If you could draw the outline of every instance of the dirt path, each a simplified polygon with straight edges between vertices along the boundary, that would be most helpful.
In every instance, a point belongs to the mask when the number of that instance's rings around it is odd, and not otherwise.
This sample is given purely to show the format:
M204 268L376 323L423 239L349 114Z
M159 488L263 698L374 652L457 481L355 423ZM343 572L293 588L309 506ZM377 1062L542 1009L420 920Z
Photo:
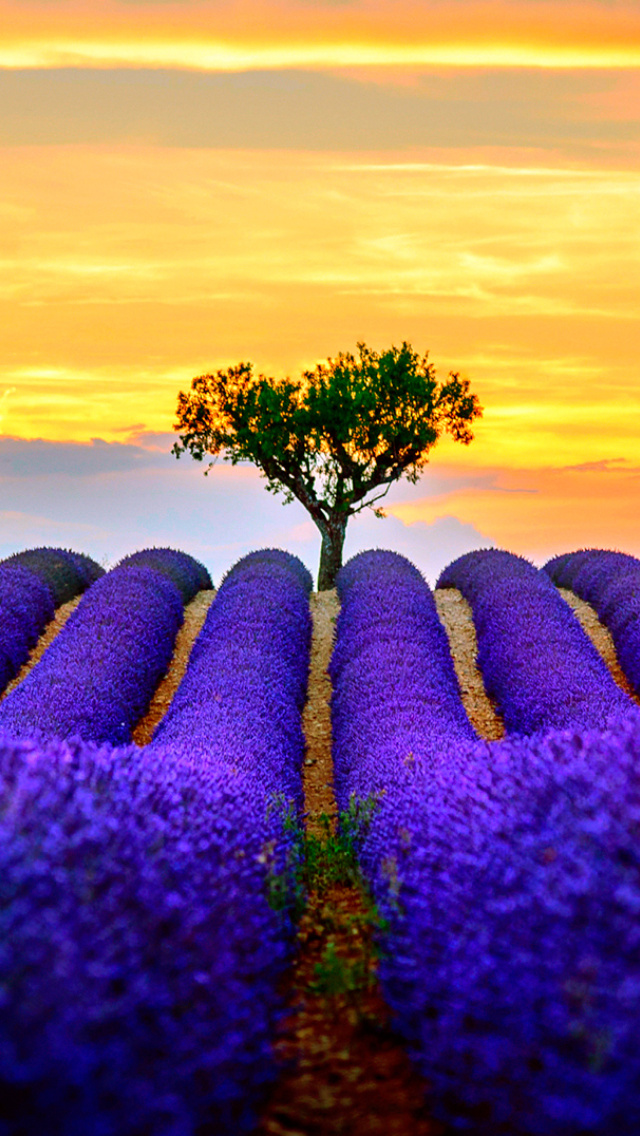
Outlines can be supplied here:
M277 1043L277 1055L286 1067L264 1114L256 1136L325 1136L342 1133L351 1136L436 1136L442 1129L427 1117L424 1106L425 1084L410 1066L406 1053L389 1030L388 1011L376 983L370 907L356 886L335 885L313 892L299 928L299 953L292 977L288 1001L290 1012ZM311 604L314 627L309 688L303 721L307 739L304 782L307 833L321 837L335 823L336 809L332 786L330 699L331 683L326 671L331 652L338 602L335 590L312 596ZM316 992L314 985L337 988L346 978L358 974L361 982L349 993ZM322 824L322 813L330 820Z
M472 725L480 736L488 740L496 740L503 737L505 732L502 719L494 703L487 696L481 674L476 664L477 640L470 606L459 590L451 588L434 590L434 596L439 616L447 634L460 687L463 704Z
M132 739L137 746L144 746L150 743L154 730L166 713L186 669L194 642L203 626L209 608L215 597L215 590L201 590L184 609L184 620L177 634L172 659L167 672L157 688L146 716L139 721L133 732Z
M559 593L575 613L583 629L594 645L607 665L612 676L621 689L639 704L640 699L636 697L619 664L615 647L610 633L604 624L600 621L594 608L589 604L581 599L569 589L558 588Z

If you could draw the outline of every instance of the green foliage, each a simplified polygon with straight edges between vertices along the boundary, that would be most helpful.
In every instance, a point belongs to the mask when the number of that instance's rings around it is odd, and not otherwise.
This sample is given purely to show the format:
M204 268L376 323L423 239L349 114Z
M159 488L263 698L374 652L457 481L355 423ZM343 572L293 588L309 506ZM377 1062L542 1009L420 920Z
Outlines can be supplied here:
M457 440L467 444L472 438L470 423L482 413L476 396L470 393L469 382L453 371L444 383L437 383L433 366L404 342L400 348L392 347L379 353L359 342L357 356L344 352L302 375L298 380L254 376L250 362L194 378L190 393L179 392L176 427L181 437L172 450L177 457L187 451L197 460L223 453L233 463L250 460L262 470L271 491L284 493L289 501L295 496L318 505L333 506L347 516L372 503L364 500L369 492L388 485L402 475L416 480L441 432L446 429Z
M194 378L189 392L179 392L175 430L180 434L172 450L176 458L187 452L197 461L221 455L234 464L245 460L254 463L265 477L268 491L283 494L286 502L298 498L322 532L325 567L321 572L322 586L331 586L340 563L347 519L368 506L383 515L376 503L386 495L392 483L405 476L414 483L427 463L430 450L445 430L464 445L472 441L471 423L483 412L476 396L457 372L451 372L445 382L437 382L433 365L404 342L378 353L359 342L357 355L342 353L307 371L297 380L272 378L254 374L250 363L242 362L230 368Z
M366 834L372 817L379 803L379 796L373 795L365 799L359 799L353 794L348 809L340 813L335 834L331 829L331 818L324 813L319 819L324 830L322 837L305 831L292 803L277 795L268 808L281 811L283 828L288 840L284 863L278 864L275 853L275 846L272 841L262 850L262 858L267 867L267 892L270 905L276 910L289 909L297 920L306 907L309 893L324 894L331 886L362 887L362 880L357 857L358 847Z
M361 1012L360 995L375 985L375 965L381 954L376 936L387 927L365 887L358 864L357 854L379 802L379 795L360 800L353 795L347 809L339 814L336 832L332 831L331 817L323 813L320 819L324 834L320 836L306 832L292 804L281 797L274 798L270 807L281 812L283 828L288 838L288 849L278 868L275 843L271 842L263 849L261 858L267 867L267 895L270 905L277 911L287 910L297 922L313 901L316 913L314 920L326 940L320 961L315 964L313 977L308 986L309 993L325 998L346 997L357 1017ZM359 909L347 916L333 911L331 904L323 901L330 890L335 887L357 890L359 897Z

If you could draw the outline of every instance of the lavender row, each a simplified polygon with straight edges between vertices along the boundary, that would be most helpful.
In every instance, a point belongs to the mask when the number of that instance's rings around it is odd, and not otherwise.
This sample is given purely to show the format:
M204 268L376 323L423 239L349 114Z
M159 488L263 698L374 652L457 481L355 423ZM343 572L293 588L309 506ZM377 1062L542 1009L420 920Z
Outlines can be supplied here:
M10 557L0 563L0 692L15 677L46 626L53 617L57 606L81 592L102 573L102 569L87 557L61 549L34 549Z
M599 617L611 632L620 665L636 694L640 696L640 560L630 555L618 552L601 550L583 550L554 557L544 566L544 570L557 586L568 588L594 607Z
M177 587L159 568L124 563L94 582L42 658L13 692L0 705L0 729L16 737L64 738L77 735L87 740L123 744L130 741L134 726L147 709L158 682L166 672L171 659L176 635L183 618L183 597ZM185 559L185 574L191 570L191 557L166 550L167 559L173 564L176 554ZM154 550L162 562L163 550Z
M0 807L0 886L8 892L6 934L0 936L0 983L7 992L0 1024L0 1130L12 1136L45 1131L52 1136L200 1136L241 1136L255 1125L257 1107L276 1072L271 1043L282 1009L279 985L292 952L293 934L288 908L291 841L287 819L300 799L302 744L300 716L308 669L310 628L308 597L311 582L295 559L269 550L242 560L223 582L194 650L166 724L146 749L112 750L78 743L49 745L39 754L33 744L0 746L0 772L4 779L7 807Z
M458 588L471 605L478 642L478 664L488 693L497 703L508 733L529 735L539 730L579 726L604 728L611 719L631 710L632 702L616 685L599 653L585 634L570 608L561 598L547 575L522 558L501 550L481 550L466 554L454 561L441 575L436 586Z
M403 557L393 552L375 551L358 554L341 571L337 584L342 606L337 623L337 639L329 669L334 688L332 702L333 754L338 809L347 809L351 793L364 798L394 785L399 772L417 762L431 766L452 743L465 744L478 738L464 711L446 633L439 619L432 593L418 570Z
M104 569L87 555L60 548L41 547L15 553L0 563L1 568L18 568L26 570L42 581L51 594L55 608L67 602L83 592L104 573Z
M634 1039L640 1004L640 951L637 825L640 815L640 723L634 716L619 721L608 731L565 731L489 744L475 741L448 709L440 714L436 693L432 718L419 706L417 672L398 668L398 657L416 633L413 604L406 603L407 583L420 592L418 575L407 562L388 574L389 555L376 553L351 561L337 579L342 605L333 670L337 792L342 802L383 792L360 847L360 862L384 921L380 978L397 1027L430 1087L429 1104L434 1114L453 1129L481 1136L588 1136L633 1135L640 1125L640 1061ZM343 683L350 684L350 657L357 658L362 686L375 692L371 699L343 701ZM366 737L358 767L342 758L344 737ZM361 652L358 632L362 627L376 648ZM388 698L395 710L391 731L383 712ZM378 590L365 577L380 569ZM410 737L411 759L401 758ZM364 614L365 597L375 600ZM420 623L430 606L423 601ZM382 711L383 730L375 730Z
M143 1132L159 1136L239 1136L253 1127L256 1101L273 1076L271 1041L280 1006L276 984L289 956L285 915L273 910L265 896L265 853L280 837L280 817L265 818L256 807L254 784L239 774L134 748L115 750L82 742L16 742L0 738L0 990L0 1130L4 1136L140 1136Z
M480 1136L634 1136L640 1129L640 1056L637 1045L637 1024L640 1011L640 886L637 830L640 817L640 722L626 718L608 731L576 729L453 749L435 771L418 768L385 798L361 850L361 864L387 925L380 974L384 992L413 1060L429 1083L432 1113L456 1130Z
M309 596L312 586L311 576L297 558L278 550L263 550L244 557L224 579L191 654L188 668L168 711L156 729L150 749L163 748L192 761L217 762L238 770L255 781L262 794L279 793L301 805L301 766L304 749L301 715L307 689L311 628Z

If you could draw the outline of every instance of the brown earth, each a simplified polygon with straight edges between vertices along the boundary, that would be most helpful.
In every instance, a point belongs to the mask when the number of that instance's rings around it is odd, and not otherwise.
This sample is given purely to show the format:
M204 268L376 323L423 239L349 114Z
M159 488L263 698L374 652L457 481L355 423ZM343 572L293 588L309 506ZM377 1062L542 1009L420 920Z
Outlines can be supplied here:
M600 621L594 608L589 604L581 599L568 589L561 588L557 589L574 612L587 636L589 637L607 665L612 676L621 689L636 701L640 703L619 664L614 643L610 633L604 624Z
M443 1129L429 1117L425 1105L425 1083L412 1068L404 1049L390 1030L389 1013L377 984L370 904L358 886L332 885L322 892L312 891L298 930L298 955L293 968L288 995L289 1012L276 1043L276 1055L284 1067L255 1136L323 1136L327 1134L352 1134L359 1136L437 1136ZM331 653L339 604L334 590L311 596L313 631L309 685L303 720L307 744L304 768L305 820L306 832L321 837L329 827L335 831L336 807L333 786L330 707L331 681L326 671ZM359 987L347 993L316 992L313 984L339 978L353 970L360 975Z
M503 737L505 732L502 719L494 703L486 693L481 674L476 664L477 642L470 605L457 589L447 588L434 590L434 596L439 616L447 634L465 710L474 728L481 737L490 740L496 740Z
M215 590L201 590L184 609L184 620L177 634L172 659L167 673L157 688L145 717L140 720L133 732L132 739L135 744L141 747L150 743L154 729L166 713L186 669L193 644L203 625L210 606L215 596Z

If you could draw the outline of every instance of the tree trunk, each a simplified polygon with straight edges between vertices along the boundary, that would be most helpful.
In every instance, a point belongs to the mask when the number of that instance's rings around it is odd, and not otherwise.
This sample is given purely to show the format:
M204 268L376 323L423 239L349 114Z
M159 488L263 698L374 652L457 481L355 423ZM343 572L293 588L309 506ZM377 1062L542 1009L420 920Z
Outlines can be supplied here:
M322 540L317 590L322 591L332 589L335 585L335 580L338 572L342 565L343 548L348 518L342 514L337 517L334 517L318 526L321 532Z

